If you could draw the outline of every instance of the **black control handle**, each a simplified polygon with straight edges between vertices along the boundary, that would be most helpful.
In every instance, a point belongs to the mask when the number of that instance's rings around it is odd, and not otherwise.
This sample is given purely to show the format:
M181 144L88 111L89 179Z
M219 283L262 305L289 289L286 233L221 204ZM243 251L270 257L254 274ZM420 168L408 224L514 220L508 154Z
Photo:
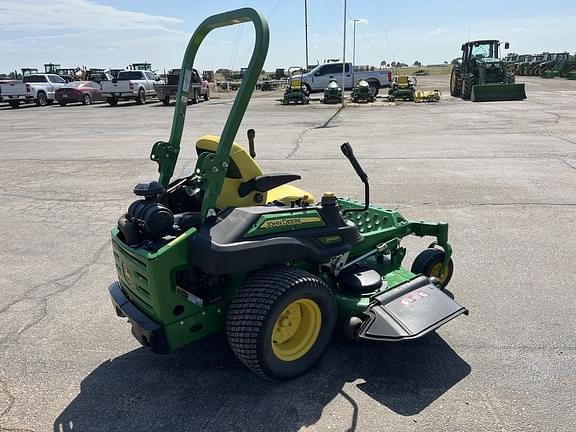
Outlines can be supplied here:
M357 174L364 183L368 180L368 176L363 170L355 156L352 148L350 144L347 142L340 146L342 152L347 158L349 160Z
M255 147L254 139L255 137L255 130L253 129L248 129L247 134L247 136L249 144L249 153L252 158L256 158Z

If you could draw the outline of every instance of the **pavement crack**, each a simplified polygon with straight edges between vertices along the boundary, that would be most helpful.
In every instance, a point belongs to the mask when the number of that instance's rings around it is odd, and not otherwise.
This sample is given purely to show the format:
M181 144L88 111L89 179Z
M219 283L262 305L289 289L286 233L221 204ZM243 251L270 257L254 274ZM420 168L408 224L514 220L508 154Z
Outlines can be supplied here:
M24 296L12 302L0 310L0 316L5 312L19 303L28 300L41 300L43 303L40 315L27 323L18 330L12 333L13 336L20 335L41 321L47 314L47 300L51 297L64 292L72 287L81 279L86 275L90 267L95 264L105 250L109 247L110 241L108 240L97 250L87 263L66 274L34 286L25 292ZM53 286L56 288L47 290L45 295L35 295L35 292L42 288Z
M343 109L343 107L341 107L334 113L325 121L321 125L309 127L303 130L299 135L296 140L295 145L291 152L287 155L285 159L291 159L299 150L302 142L305 136L311 131L315 129L320 129L329 127L329 126L332 121Z

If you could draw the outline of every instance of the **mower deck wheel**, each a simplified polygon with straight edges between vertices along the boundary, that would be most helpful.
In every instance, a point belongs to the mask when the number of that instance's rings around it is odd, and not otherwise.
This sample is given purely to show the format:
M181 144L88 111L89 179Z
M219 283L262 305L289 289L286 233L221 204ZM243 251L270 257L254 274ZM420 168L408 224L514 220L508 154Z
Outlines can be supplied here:
M281 380L294 378L312 367L320 358L329 342L336 323L336 308L335 301L327 285L316 276L300 269L285 267L271 267L256 272L245 281L232 301L227 318L226 329L231 348L240 361L258 375L272 379Z
M450 281L453 274L453 267L454 267L452 259L449 260L446 273L440 278L440 273L445 254L445 252L439 249L429 248L421 252L415 259L410 270L416 274L422 274L429 277L434 277L439 278L442 288L446 287Z

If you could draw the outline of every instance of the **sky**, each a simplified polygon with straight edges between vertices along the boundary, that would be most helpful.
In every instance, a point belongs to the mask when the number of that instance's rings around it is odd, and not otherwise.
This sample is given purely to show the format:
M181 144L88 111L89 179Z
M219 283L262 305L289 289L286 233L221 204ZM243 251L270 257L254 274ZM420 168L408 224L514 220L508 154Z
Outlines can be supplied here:
M305 64L304 0L228 0L208 1L186 0L0 0L0 72L7 72L24 67L41 67L45 63L58 63L65 67L81 66L111 68L122 68L133 62L150 61L156 71L179 67L187 44L194 30L203 19L216 13L247 6L259 10L268 20L270 27L270 45L265 70ZM477 9L472 1L428 1L418 0L398 2L379 0L347 0L347 60L352 58L353 32L352 20L357 19L356 30L356 64L379 65L383 61L398 61L411 64L416 60L426 64L442 63L458 56L461 43L469 39L489 38L511 41L510 52L525 53L576 51L573 32L576 27L576 1L562 0L512 2L483 0ZM315 63L331 58L342 58L343 20L343 0L308 0L309 63ZM238 69L247 65L253 45L253 29L249 23L210 32L198 54L195 67L200 70L224 68Z

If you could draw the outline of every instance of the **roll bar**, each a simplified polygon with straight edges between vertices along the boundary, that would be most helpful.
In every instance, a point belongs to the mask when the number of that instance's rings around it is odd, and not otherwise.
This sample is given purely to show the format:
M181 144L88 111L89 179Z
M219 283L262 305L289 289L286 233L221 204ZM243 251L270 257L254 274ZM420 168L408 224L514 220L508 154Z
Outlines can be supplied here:
M229 156L232 145L262 69L267 54L269 43L269 31L267 22L261 14L252 8L242 8L209 17L201 23L192 36L185 52L182 64L177 96L170 137L168 142L156 142L151 151L150 158L159 164L160 182L166 189L174 172L180 149L180 144L185 121L189 87L194 61L200 45L208 34L215 29L247 22L252 22L255 29L255 46L248 67L221 135L219 143L215 154L204 153L199 157L196 167L196 173L204 178L204 193L202 208L202 219L204 220L209 210L213 208L222 188L229 161Z

